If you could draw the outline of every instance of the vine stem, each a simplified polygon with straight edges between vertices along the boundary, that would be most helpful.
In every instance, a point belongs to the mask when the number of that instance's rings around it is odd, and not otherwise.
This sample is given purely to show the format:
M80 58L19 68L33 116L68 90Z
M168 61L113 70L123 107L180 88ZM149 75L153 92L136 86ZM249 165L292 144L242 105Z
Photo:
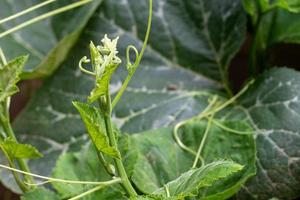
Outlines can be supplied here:
M107 134L112 147L116 149L119 152L117 143L115 135L112 129L111 116L112 111L111 100L109 89L106 94L106 111L104 114L104 119L106 127ZM120 158L114 158L115 165L120 177L121 177L122 181L122 185L125 189L131 198L132 197L137 196L137 194L130 182L126 172L123 164L122 161L121 155L120 154Z
M129 73L122 85L120 89L117 94L113 100L112 104L112 108L116 107L115 106L119 101L126 89L130 81L139 65L146 49L150 34L152 22L152 14L153 0L149 0L149 12L147 29L143 44L142 48L140 53L138 54L136 49L134 47L135 54L138 55L135 62L134 62L133 66L129 67L133 70L129 72ZM129 55L129 49L127 52L127 59L129 58L128 53ZM129 48L132 48L132 46L129 46ZM129 64L128 62L127 64Z
M41 15L37 17L20 24L6 31L5 31L0 34L0 38L1 38L12 33L17 31L32 24L47 18L61 13L83 5L91 2L93 0L81 0L81 1L65 6L49 12Z
M196 156L198 154L195 151L188 147L183 143L178 135L178 130L179 132L180 127L189 122L195 120L201 120L204 116L205 118L206 113L212 109L215 104L217 100L217 96L214 96L213 98L206 108L198 115L190 119L183 121L179 123L174 127L173 136L178 145L184 150ZM202 159L200 156L200 160Z
M2 124L3 128L7 135L9 137L15 141L16 143L17 141L17 140L10 124L8 119L4 121L6 121L7 122L2 122ZM24 159L17 158L19 159L16 159L19 166L23 171L30 172L30 170L27 164ZM34 179L29 175L27 175L25 174L24 178L27 182L32 183L34 183ZM9 160L9 157L8 158Z
M25 192L28 190L26 185L22 182L20 178L16 172L17 171L13 171L13 175L16 182L22 191ZM16 168L16 167L14 163L9 157L7 153L1 148L4 154L8 161L10 168Z
M208 121L207 128L206 126L205 132L203 136L197 152L197 154L194 161L192 168L196 168L199 158L201 155L202 150L204 146L206 140L210 129L212 123L213 115L211 116L210 117ZM203 162L202 165L204 164Z
M1 20L0 19L0 24L2 24L9 21L26 14L35 10L42 7L54 2L58 0L48 0L46 1L45 1L39 4L33 6L29 8L17 13L5 18Z
M12 128L10 124L10 117L9 113L10 103L10 97L8 97L3 103L3 111L4 117L2 114L0 120L3 130L6 134L6 135L12 139L16 142L17 142L17 140ZM30 172L29 168L26 162L22 159L18 158L19 159L16 159L19 166L23 171ZM21 182L19 177L18 176L14 174L15 179L18 184L22 190L22 191L26 191L28 187L24 187L23 183ZM6 57L5 56L1 48L0 49L0 54L3 64L6 65L7 63ZM24 178L27 182L34 183L34 181L32 177L27 175L25 175ZM3 151L7 158L9 162L10 166L14 167L15 166L14 163L5 152L6 151Z
M110 181L107 181L105 185L103 184L95 187L89 190L74 197L69 199L70 200L75 200L79 199L83 197L99 190L106 186L112 185L113 184L120 183L121 181L121 179L119 178L117 178Z
M56 182L72 184L78 184L95 185L110 185L108 184L113 183L117 180L121 180L120 178L116 178L113 180L102 182L88 181L84 181L70 180L60 179L43 176L36 174L24 171L11 167L10 167L0 164L0 168L2 168L19 173L32 176L40 179L47 180L47 183L52 182Z

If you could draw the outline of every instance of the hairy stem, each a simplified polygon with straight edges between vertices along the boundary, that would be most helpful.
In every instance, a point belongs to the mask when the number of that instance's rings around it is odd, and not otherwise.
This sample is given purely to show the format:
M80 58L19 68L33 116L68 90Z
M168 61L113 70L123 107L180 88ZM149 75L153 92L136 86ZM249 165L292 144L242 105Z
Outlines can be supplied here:
M23 192L29 191L28 190L28 188L27 187L20 178L16 171L12 171L12 173L17 184ZM15 164L14 163L7 154L6 151L5 152L3 148L2 151L7 159L9 164L10 168L16 168Z
M10 116L9 112L10 104L10 97L8 97L3 103L3 105L0 105L3 108L0 119L0 125L2 125L2 128L7 137L9 137L15 141L16 143L17 141L17 140L14 133L10 123ZM30 172L29 168L27 164L24 160L19 158L20 159L16 159L19 166L23 171ZM18 176L14 173L15 180L23 191L25 189ZM7 63L5 56L1 48L0 49L0 54L3 64L6 65ZM32 183L34 183L34 181L32 177L28 175L25 175L24 178L27 182ZM10 165L10 166L14 167L14 165L13 161L10 160L9 156L5 153L6 156L9 161Z
M36 174L31 173L16 169L17 168L11 167L10 167L3 165L0 164L0 168L2 168L19 173L32 176L40 179L47 180L47 183L51 182L55 182L71 184L78 184L95 185L106 185L108 184L106 183L110 181L103 182L88 181L70 180L60 179L49 177L43 176ZM115 178L114 180L118 179L119 178Z
M111 104L111 100L109 92L109 90L106 95L106 111L104 114L104 119L106 127L107 134L109 138L111 146L117 150L119 152L117 143L115 135L112 129L111 116L112 108ZM118 173L122 180L122 184L125 189L131 198L132 197L137 196L137 194L130 182L129 180L123 164L122 161L121 155L120 154L120 159L114 158L114 160Z
M2 122L3 129L4 131L7 135L9 137L15 141L17 142L17 140L10 124L10 123L8 119L7 118L3 124ZM16 159L16 160L21 170L26 171L24 172L28 172L30 173L29 167L28 166L24 159L21 159L20 158ZM25 175L24 178L25 181L30 183L34 183L34 179L29 175Z

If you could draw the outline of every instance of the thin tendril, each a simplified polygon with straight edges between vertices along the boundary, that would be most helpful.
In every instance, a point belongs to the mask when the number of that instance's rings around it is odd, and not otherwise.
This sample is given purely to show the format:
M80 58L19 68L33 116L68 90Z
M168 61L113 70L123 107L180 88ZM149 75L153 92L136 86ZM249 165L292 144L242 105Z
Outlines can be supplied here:
M41 179L42 179L53 182L57 182L73 184L79 184L96 185L105 185L111 182L111 181L102 182L86 181L69 180L53 178L39 175L37 174L27 172L14 168L10 167L0 164L0 168L3 168L15 172L27 175ZM118 179L117 177L116 179Z
M149 0L149 12L147 29L141 52L137 55L139 55L131 68L132 69L131 73L129 73L122 85L116 96L113 100L112 105L112 110L118 102L125 91L131 79L139 65L146 49L150 34L152 22L152 4L153 4L152 0ZM127 56L129 57L128 54Z
M8 64L7 63L7 61L3 51L1 47L0 48L0 57L3 64L4 65Z
M169 197L170 197L170 193L169 189L167 185L164 185L164 188L166 192L166 196Z
M250 86L251 85L254 83L254 80L251 80L241 91L220 106L219 106L215 108L214 107L213 105L215 104L217 99L213 99L211 103L207 106L205 110L198 115L189 119L178 123L174 128L173 135L175 140L180 147L184 150L194 155L196 155L195 151L194 151L188 147L181 141L179 136L178 135L178 131L181 126L191 121L196 120L200 120L216 113L220 111L236 101L239 97L245 93ZM230 132L236 132L234 131L230 130L232 131ZM201 161L201 155L199 158L200 158ZM226 126L224 130L227 128ZM230 129L229 127L228 131Z
M83 5L88 3L92 1L93 0L81 0L81 1L65 6L49 12L41 15L37 17L20 24L0 34L0 38L1 38L12 33L17 31L32 24L47 18L61 13Z
M192 118L181 122L177 124L174 128L173 135L175 140L180 147L184 150L194 155L197 155L197 153L193 150L185 145L181 140L178 134L179 128L184 125L191 121L196 120L194 119L200 120L204 117L209 110L214 106L217 101L217 96L214 96L213 98L207 107L198 115ZM200 156L200 160L202 159Z
M127 67L127 69L131 75L134 65L135 67L138 60L139 54L139 53L136 47L132 45L129 45L126 50ZM135 60L133 64L131 63L130 56L130 50L133 50L135 54Z
M102 185L100 186L98 186L91 189L72 198L68 199L69 200L75 200L79 199L83 197L99 190L103 188L104 186ZM111 181L114 181L114 183L118 183L121 182L121 179L117 180L117 179Z
M251 131L241 131L233 129L230 128L222 124L216 120L213 120L212 122L219 127L224 130L229 132L241 135L248 135L254 133Z
M49 0L44 2L43 2L39 4L33 6L29 8L17 13L5 18L1 20L0 19L0 24L2 24L9 21L21 16L33 11L44 6L54 2L58 0Z
M241 96L246 92L250 85L252 85L254 82L254 80L251 80L242 90L233 97L231 98L223 104L215 109L213 109L209 112L205 114L207 115L205 117L210 115L213 114L214 114L222 110L228 106L233 103Z
M33 183L25 182L23 183L29 186L38 186L45 185L45 184L53 182L54 181L49 180L47 181L46 181L38 183Z
M203 136L197 152L197 154L194 161L192 168L196 168L199 158L200 156L201 158L201 153L203 148L209 132L211 127L213 116L211 116L208 121L207 128L206 126L205 132ZM204 162L202 162L201 165L202 167L204 164Z
M89 63L90 61L85 55L84 57L80 59L79 63L79 67L81 71L87 74L94 76L96 76L96 74L95 73L85 69L82 64L83 63Z

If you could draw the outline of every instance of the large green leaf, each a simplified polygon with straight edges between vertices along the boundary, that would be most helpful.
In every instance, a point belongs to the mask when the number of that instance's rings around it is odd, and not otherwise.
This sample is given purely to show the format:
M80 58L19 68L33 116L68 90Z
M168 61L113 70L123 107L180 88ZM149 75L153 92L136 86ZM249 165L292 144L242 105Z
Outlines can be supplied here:
M105 170L101 165L98 159L95 149L92 145L85 145L80 152L76 153L68 153L61 156L58 160L55 168L52 175L57 178L69 180L92 181L106 181L111 180L111 176L107 174ZM123 190L118 184L108 187L104 188L80 199L84 200L109 199L118 200L125 199ZM96 186L96 185L73 184L59 183L53 183L54 187L58 192L63 199L72 197L80 194Z
M300 119L300 73L290 69L278 68L280 69L273 69L263 74L250 89L240 100L240 106L237 106L235 111L233 110L232 115L227 115L226 118L240 118L243 111L246 118L251 124L255 131L256 144L257 148L257 175L250 180L239 194L239 199L268 199L272 198L285 199L294 199L300 196L300 151L300 124L298 123Z
M123 149L127 149L126 154L126 162L127 170L132 180L136 186L140 190L145 193L151 193L156 191L169 182L174 180L191 169L195 157L183 151L174 140L172 128L165 128L129 136L126 142L123 142ZM211 187L201 190L200 194L205 194L206 198L217 199L225 199L235 194L245 181L251 176L255 175L255 147L252 135L240 135L229 132L222 129L217 126L213 125L210 131L204 147L202 156L206 164L223 158L230 159L245 166L243 171L227 178L216 182L216 184ZM197 151L206 126L206 122L187 124L184 128L183 142L192 148ZM235 122L229 127L234 128L238 125L233 126L233 124L241 124L247 127L244 131L249 130L249 126L242 122Z
M2 103L6 98L11 96L19 91L19 90L16 84L20 80L19 75L20 75L25 64L27 60L27 56L23 56L15 59L11 61L6 65L0 67L0 103Z
M27 28L0 39L0 45L3 49L7 57L11 59L22 54L30 54L30 59L24 70L23 78L36 78L51 75L60 64L64 61L70 50L77 40L86 24L91 16L102 1L103 0L96 0L86 6L69 11L56 17L51 18L38 23L34 24ZM73 0L69 0L65 1L58 1L37 10L25 16L0 25L0 32L7 30L27 20L47 12L71 3L77 1ZM12 0L0 0L0 19L11 15L30 7L31 6L44 1L41 0L35 1L31 0L27 1ZM69 21L66 23L66 18Z

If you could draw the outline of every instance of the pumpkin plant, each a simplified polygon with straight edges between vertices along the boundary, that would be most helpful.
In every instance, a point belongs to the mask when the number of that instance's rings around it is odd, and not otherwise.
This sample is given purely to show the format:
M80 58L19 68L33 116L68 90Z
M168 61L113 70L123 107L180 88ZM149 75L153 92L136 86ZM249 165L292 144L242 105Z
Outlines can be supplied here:
M299 4L295 1L280 1L204 0L163 0L159 1L145 0L134 1L94 0L91 4L32 25L35 20L24 21L30 28L20 30L24 25L9 29L12 24L0 19L0 30L6 30L0 35L1 53L0 82L0 146L3 154L0 158L2 171L0 175L1 182L14 191L21 194L23 199L225 199L231 198L240 199L293 199L299 196L298 142L299 128L297 124L299 103L299 73L287 68L274 68L266 70L269 66L269 48L277 42L298 42L297 20L299 16ZM249 77L238 92L234 92L229 74L230 62L240 48L246 35L247 13L250 32L253 36L249 58ZM41 89L37 92L12 125L9 114L11 96L18 91L17 82L22 79L47 78ZM72 4L68 5L61 1L49 0L23 11L23 13L42 8L45 14L34 13L35 19L40 20L56 14L46 6L53 3L54 8L64 7L60 12L73 8ZM44 41L43 45L27 35L37 33ZM75 2L76 6L91 2L82 0ZM30 56L13 57L26 51ZM7 0L0 0L1 5L9 7ZM290 28L283 30L284 25Z

